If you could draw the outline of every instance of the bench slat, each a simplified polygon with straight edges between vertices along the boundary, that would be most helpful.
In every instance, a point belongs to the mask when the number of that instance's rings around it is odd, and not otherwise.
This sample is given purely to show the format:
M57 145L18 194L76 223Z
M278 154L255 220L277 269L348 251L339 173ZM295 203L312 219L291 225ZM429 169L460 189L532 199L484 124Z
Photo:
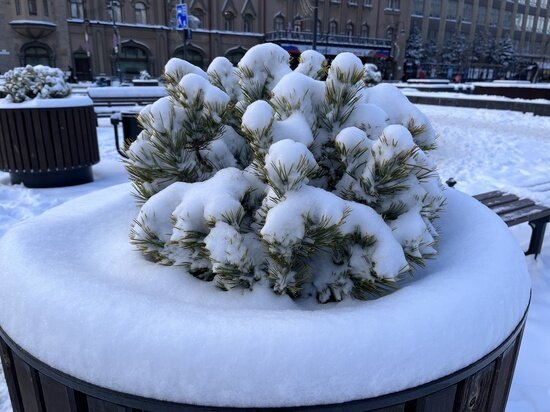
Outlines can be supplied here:
M535 204L532 200L528 199L522 199L517 201L506 203L495 206L491 208L494 212L500 215L503 214L508 213L525 208L531 206Z
M493 198L498 197L503 195L503 192L499 191L490 191L492 192L488 192L472 196L476 199L480 201Z
M535 205L508 213L500 215L500 216L508 226L513 226L520 223L532 221L546 217L550 217L550 208L539 205Z
M513 202L519 200L517 196L510 194L506 195L502 195L502 196L496 198L492 198L485 200L482 201L483 204L490 208L492 208L496 206L501 204Z

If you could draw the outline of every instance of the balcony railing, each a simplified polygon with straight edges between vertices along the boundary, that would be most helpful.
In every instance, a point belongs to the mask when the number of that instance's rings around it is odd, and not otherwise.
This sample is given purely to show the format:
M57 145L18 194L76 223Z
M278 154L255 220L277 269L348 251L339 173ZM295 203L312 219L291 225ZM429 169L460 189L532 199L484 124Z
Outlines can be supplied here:
M382 48L391 48L391 41L384 39L361 37L354 36L325 34L317 34L317 44L320 45L326 44L333 45L340 45ZM266 33L265 35L266 41L283 41L288 42L311 43L313 40L313 34L309 32L282 30Z

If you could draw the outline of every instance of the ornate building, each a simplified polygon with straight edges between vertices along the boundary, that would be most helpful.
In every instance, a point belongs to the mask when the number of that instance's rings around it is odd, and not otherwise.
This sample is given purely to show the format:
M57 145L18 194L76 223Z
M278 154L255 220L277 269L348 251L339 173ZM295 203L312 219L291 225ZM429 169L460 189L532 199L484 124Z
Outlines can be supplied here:
M73 68L75 76L80 80L90 80L98 75L117 76L130 79L146 69L152 76L159 76L166 61L173 56L183 57L204 69L214 56L223 55L236 62L252 46L267 41L279 43L293 55L312 47L313 38L313 18L310 10L304 10L296 0L187 0L192 29L187 32L184 46L183 31L176 29L176 0L8 0L0 11L0 38L4 39L0 44L0 72L25 64L46 64L64 69ZM330 57L341 51L352 51L364 60L379 63L387 78L400 77L406 39L404 34L409 32L411 2L396 0L318 0L317 50Z

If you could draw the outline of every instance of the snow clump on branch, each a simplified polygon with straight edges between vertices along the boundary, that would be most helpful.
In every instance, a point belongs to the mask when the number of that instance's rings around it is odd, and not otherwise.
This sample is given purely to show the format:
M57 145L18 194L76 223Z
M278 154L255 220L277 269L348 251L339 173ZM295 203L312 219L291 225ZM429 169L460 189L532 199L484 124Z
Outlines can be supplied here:
M179 265L198 279L212 282L223 290L269 288L275 293L297 299L315 298L320 303L339 301L349 297L367 299L393 291L401 278L436 255L438 235L435 223L446 199L438 175L425 152L435 148L435 132L428 119L393 86L385 84L366 88L364 66L357 57L347 52L337 56L328 69L324 56L316 52L304 52L297 70L290 70L287 52L273 43L251 47L235 69L226 58L216 58L205 72L179 59L170 59L165 69L169 95L142 110L139 119L145 129L127 151L129 158L126 163L141 209L131 229L131 240L148 259L167 265Z

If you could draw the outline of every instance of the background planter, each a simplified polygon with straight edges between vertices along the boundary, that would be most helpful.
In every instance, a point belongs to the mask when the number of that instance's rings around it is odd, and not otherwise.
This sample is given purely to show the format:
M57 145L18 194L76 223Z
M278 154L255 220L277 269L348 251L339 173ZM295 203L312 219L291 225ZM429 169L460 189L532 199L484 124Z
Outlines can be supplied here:
M504 411L508 397L526 318L526 314L511 335L493 351L473 364L450 375L420 386L380 397L337 404L282 408L218 408L205 406L187 405L160 401L118 392L87 383L52 368L25 352L0 329L0 346L3 366L13 408L15 412L43 411L48 412L80 412L109 411L132 412L149 411L153 412L170 411L234 411L238 410L271 411L344 411L413 412Z
M48 107L30 107L24 103L0 106L0 170L9 172L13 184L23 183L26 187L50 187L67 186L91 182L93 178L91 166L99 162L99 152L96 128L96 119L93 107L86 97L83 105L82 99L74 99L75 106L51 107L56 101L50 102Z

